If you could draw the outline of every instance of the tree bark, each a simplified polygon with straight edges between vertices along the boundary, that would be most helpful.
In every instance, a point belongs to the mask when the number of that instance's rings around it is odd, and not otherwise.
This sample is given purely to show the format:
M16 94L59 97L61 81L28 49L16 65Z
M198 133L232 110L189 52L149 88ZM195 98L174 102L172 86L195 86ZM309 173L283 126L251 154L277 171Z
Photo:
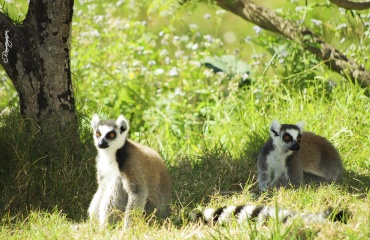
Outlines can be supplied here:
M370 8L370 3L369 1L359 2L355 2L347 0L330 0L330 2L338 6L339 7L352 10L366 10Z
M217 5L224 9L233 13L248 21L257 25L267 30L281 34L286 37L302 44L304 48L314 54L319 58L322 59L329 68L345 77L351 79L354 83L359 83L362 87L366 87L370 86L370 72L362 67L354 61L348 58L338 50L321 39L308 29L300 26L293 22L284 19L276 15L272 10L258 5L249 0L216 0Z
M74 0L30 0L27 14L25 19L21 25L15 25L8 16L0 12L0 51L2 55L1 64L14 85L19 97L20 113L26 118L34 120L40 126L39 137L40 145L48 156L58 150L58 141L62 135L74 140L78 140L78 127L72 85L70 65L70 35Z

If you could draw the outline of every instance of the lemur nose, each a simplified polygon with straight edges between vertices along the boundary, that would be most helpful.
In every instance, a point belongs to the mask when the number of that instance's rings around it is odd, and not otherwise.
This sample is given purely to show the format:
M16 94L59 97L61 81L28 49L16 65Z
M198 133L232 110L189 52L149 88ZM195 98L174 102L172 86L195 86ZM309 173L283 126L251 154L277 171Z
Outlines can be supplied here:
M294 151L298 151L300 148L300 146L298 142L295 142L290 148L290 150Z
M102 141L98 143L98 147L102 149L108 148L109 146L107 142L103 139Z

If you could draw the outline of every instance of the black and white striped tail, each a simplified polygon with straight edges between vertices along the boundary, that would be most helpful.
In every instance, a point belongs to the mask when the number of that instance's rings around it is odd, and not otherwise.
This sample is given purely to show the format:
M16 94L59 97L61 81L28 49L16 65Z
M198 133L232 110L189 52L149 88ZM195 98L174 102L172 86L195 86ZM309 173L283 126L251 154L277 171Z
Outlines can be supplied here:
M307 213L297 212L289 210L283 209L277 209L273 207L266 206L246 205L240 205L238 206L227 206L216 209L210 208L205 209L203 213L191 213L189 216L191 221L202 221L205 223L217 223L222 224L227 222L233 219L240 223L245 222L243 221L253 220L260 223L270 218L275 219L277 218L283 222L297 218L300 218L304 221L309 222L313 222L336 221L346 223L350 215L346 210L341 210L337 211L332 208L329 208L324 211L317 213Z

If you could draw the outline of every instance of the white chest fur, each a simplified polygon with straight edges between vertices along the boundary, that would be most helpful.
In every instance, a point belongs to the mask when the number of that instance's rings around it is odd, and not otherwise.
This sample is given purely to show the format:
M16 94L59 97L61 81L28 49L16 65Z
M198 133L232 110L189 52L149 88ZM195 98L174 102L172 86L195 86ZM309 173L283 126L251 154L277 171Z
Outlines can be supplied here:
M97 164L97 169L99 173L99 175L103 177L105 182L106 181L110 181L117 178L117 177L121 176L121 174L119 168L118 163L116 160L116 152L111 151L107 150L100 150L98 151Z
M286 163L286 161L287 157L293 153L292 151L285 151L278 148L275 148L275 149L271 151L269 155L267 157L267 161L270 171L274 173L275 177L279 176L282 174L287 174Z

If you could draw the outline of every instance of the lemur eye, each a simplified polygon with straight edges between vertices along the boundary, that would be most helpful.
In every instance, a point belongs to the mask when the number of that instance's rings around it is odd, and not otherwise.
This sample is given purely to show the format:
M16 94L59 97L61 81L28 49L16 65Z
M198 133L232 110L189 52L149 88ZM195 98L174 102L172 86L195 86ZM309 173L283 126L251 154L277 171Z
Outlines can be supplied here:
M117 135L113 132L112 132L110 133L109 134L109 138L112 139Z
M297 142L300 143L301 141L301 135L300 133L297 137Z
M97 131L95 135L97 136L95 137L100 137L101 135L100 131Z
M293 139L292 138L289 134L285 133L283 136L283 141L285 142L289 142Z

